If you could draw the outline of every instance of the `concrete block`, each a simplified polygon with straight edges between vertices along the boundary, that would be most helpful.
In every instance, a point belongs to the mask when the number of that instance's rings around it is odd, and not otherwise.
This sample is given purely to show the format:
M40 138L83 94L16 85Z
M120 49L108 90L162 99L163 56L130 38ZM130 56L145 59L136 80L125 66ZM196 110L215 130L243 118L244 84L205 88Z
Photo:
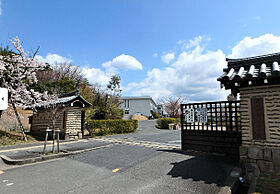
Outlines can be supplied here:
M277 149L272 149L272 160L274 165L276 166L280 166L280 149L279 148Z
M239 150L240 154L240 156L242 156L247 155L248 151L248 147L240 146Z
M263 159L263 148L255 147L249 147L248 150L248 157L252 159Z
M260 160L259 161L258 159L257 164L261 172L268 172L273 173L274 171L273 163L268 161Z
M264 148L264 160L269 161L273 160L272 159L272 153L271 148Z

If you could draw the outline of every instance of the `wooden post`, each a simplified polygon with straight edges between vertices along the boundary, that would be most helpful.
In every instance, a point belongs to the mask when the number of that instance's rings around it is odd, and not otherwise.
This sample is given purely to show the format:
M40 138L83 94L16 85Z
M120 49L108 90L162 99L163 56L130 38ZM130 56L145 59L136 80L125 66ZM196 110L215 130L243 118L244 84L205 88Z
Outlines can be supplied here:
M43 151L43 156L45 153L46 147L48 136L49 127L47 127L45 139Z
M60 130L59 129L55 132L57 132L57 152L59 153L60 152L59 143L59 136Z
M52 153L54 153L55 147L54 149L55 145L55 130L54 127L52 131L53 133L53 140L52 149Z

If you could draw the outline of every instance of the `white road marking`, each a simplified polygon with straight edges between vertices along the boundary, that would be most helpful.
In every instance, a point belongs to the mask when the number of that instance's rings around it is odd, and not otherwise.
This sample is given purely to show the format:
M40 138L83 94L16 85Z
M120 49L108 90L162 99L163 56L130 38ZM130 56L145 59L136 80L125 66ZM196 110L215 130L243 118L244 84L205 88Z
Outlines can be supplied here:
M4 183L9 181L7 180L3 180Z
M10 183L6 184L6 186L10 186L14 184L15 183Z

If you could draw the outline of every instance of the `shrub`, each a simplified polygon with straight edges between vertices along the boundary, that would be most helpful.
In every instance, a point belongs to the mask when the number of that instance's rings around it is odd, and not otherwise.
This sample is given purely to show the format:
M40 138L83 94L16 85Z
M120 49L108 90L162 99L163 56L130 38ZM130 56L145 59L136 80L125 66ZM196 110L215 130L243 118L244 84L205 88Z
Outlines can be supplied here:
M173 118L161 118L157 120L157 125L156 127L160 129L168 129L169 127L168 125L172 123L174 124L178 124L179 123L179 119Z
M138 127L138 121L136 120L124 120L116 119L114 120L91 120L87 122L89 132L93 135L99 136L113 134L118 134L135 132Z
M152 113L153 118L158 119L160 118L160 114L156 112L152 111L151 110L151 115Z

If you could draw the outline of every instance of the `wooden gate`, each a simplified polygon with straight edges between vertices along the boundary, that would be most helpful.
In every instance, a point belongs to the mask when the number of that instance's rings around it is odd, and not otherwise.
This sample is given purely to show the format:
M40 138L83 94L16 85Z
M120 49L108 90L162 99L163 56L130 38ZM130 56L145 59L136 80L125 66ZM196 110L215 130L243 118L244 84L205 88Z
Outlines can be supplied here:
M181 104L181 128L182 150L193 150L207 152L220 153L230 155L239 158L239 147L241 144L241 125L239 107L240 109L240 101L218 101L216 102L193 103L189 104Z

